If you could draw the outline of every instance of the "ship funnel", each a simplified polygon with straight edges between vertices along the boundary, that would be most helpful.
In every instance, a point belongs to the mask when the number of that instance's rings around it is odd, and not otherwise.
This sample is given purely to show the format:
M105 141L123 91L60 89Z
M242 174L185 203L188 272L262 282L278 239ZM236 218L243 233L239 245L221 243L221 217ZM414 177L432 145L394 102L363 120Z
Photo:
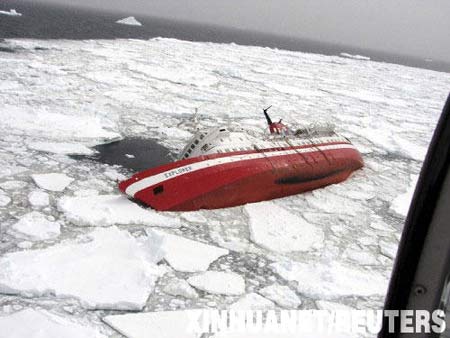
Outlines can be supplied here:
M264 114L266 118L267 122L269 126L272 124L272 121L270 117L267 112L272 106L272 105L264 109L263 110Z

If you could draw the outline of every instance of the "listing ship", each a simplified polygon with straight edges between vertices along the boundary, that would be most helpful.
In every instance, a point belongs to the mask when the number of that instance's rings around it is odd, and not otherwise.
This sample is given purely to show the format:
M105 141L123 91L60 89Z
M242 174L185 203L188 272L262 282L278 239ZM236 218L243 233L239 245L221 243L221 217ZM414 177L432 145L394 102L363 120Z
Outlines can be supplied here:
M219 127L197 132L185 147L176 161L140 172L128 179L119 183L119 189L134 200L161 211L189 211L230 207L292 195L341 182L348 178L352 172L363 166L363 161L359 152L348 139L335 133L333 126L328 124L316 124L308 127L292 130L280 121L274 123L267 112L270 107L263 110L271 133L259 135L241 128Z

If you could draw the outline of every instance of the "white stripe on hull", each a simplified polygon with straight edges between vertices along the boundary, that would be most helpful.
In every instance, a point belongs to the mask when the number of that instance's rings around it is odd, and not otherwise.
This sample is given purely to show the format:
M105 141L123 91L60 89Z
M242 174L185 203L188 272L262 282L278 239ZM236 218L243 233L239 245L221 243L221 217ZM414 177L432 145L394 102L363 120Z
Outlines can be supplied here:
M333 144L335 145L315 146L305 148L284 150L280 151L262 152L255 153L234 155L196 162L191 164L169 170L165 172L141 179L127 187L125 191L127 195L134 197L136 193L149 187L161 183L165 181L184 174L196 171L215 166L242 161L287 155L292 155L298 153L311 153L328 150L347 149L355 149L354 145L348 144Z

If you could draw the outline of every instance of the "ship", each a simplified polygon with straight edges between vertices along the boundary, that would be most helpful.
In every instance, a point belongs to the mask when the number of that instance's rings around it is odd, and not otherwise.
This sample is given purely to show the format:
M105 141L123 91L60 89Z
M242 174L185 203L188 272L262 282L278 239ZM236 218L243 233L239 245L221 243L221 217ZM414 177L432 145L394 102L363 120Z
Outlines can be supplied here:
M268 113L269 107L262 110L268 125L268 132L260 133L240 127L225 126L209 128L204 130L198 129L175 161L139 172L119 183L119 189L131 199L139 203L160 211L193 211L203 209L214 209L232 207L255 202L269 200L297 194L344 181L355 171L363 167L363 161L360 153L347 138L336 133L333 125L326 123L310 125L292 130L280 120L274 123Z

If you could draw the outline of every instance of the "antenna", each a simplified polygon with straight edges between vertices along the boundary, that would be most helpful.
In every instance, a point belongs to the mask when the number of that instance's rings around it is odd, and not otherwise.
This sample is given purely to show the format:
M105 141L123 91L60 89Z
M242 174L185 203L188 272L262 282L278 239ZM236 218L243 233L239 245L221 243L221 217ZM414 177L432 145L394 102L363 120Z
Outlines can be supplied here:
M270 117L267 112L272 106L271 104L270 106L264 109L263 110L265 116L268 124L270 126L272 123L272 121Z

